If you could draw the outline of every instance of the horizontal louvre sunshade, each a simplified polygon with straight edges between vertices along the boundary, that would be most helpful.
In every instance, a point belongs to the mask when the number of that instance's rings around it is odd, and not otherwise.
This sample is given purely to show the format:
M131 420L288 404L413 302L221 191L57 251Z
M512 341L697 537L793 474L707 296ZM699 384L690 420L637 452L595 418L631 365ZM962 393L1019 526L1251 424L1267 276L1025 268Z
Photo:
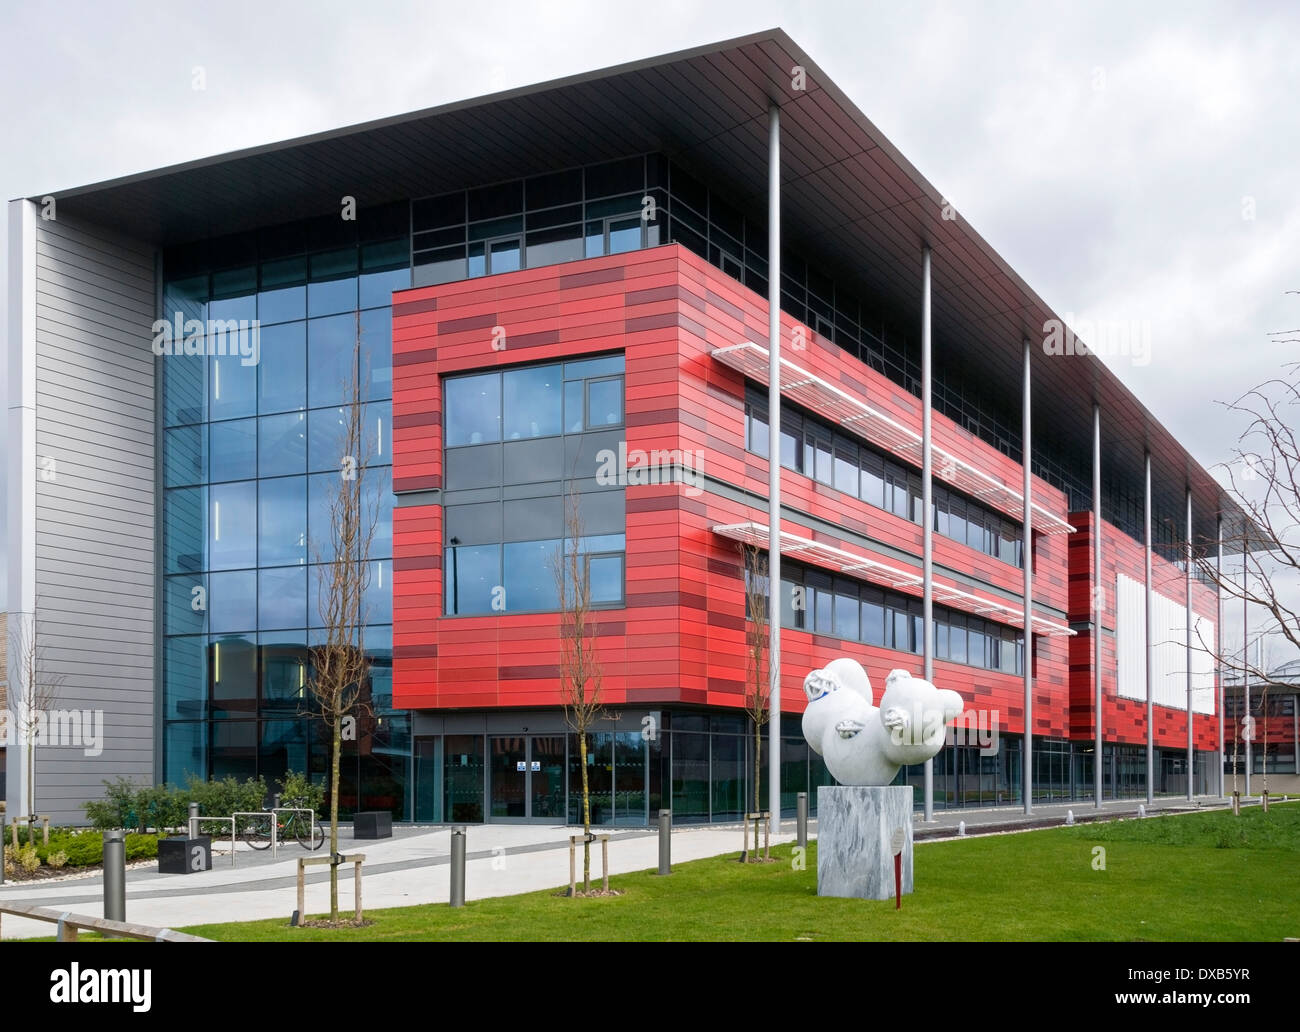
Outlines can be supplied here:
M836 386L782 357L781 362L781 394L807 409L837 423L868 442L885 448L920 468L922 464L922 437L918 434ZM1023 512L1022 494L939 447L932 446L934 477L1015 517L1021 517ZM751 341L714 349L713 357L763 385L769 384L769 351ZM1042 533L1069 533L1075 530L1069 523L1035 504L1031 504L1033 528Z
M918 594L924 589L921 573L899 568L788 532L781 531L781 555L796 557L867 581ZM976 596L954 587L935 582L932 588L934 601L960 611L981 616L987 616L1014 627L1024 627L1023 610ZM766 549L769 543L769 526L750 521L745 523L712 526L712 531L720 536ZM1032 620L1034 633L1047 636L1071 636L1077 633L1067 626L1035 615Z

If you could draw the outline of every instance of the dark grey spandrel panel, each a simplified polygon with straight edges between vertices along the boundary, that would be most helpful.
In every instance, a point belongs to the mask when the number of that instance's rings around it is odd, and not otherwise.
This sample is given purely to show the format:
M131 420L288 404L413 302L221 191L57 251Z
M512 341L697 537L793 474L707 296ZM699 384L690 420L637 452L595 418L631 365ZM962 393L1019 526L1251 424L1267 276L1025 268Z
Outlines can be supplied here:
M447 449L444 454L444 485L447 491L499 486L501 480L501 444L489 444Z
M563 503L562 497L557 494L549 497L508 500L503 503L504 517L504 541L524 541L558 539L564 536Z
M535 440L507 442L504 446L504 484L511 485L560 480L564 474L564 446L560 436Z

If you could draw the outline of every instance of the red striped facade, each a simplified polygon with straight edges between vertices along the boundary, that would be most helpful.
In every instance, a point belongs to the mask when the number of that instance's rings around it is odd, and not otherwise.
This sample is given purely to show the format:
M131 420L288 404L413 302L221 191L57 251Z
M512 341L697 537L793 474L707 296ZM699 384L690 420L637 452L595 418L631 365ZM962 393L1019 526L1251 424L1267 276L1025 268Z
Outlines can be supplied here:
M699 451L707 475L747 492L748 504L678 483L626 487L626 607L598 613L606 701L609 705L674 704L741 708L745 702L744 593L738 545L710 530L717 524L767 520L767 462L745 450L743 376L711 356L715 348L747 341L767 345L767 301L677 244L636 252L398 292L393 300L394 489L407 497L394 511L394 705L432 710L560 706L556 614L443 616L442 507L409 495L442 487L442 378L450 374L612 351L625 353L627 448ZM1034 734L1053 738L1092 737L1091 515L1067 514L1064 494L1035 477L1034 501L1079 529L1073 534L1034 534L1034 594L1040 616L1081 628L1076 637L1034 637ZM794 472L782 470L783 504L876 544L877 548L792 522L782 529L896 566L920 567L921 526ZM921 400L782 314L782 350L801 365L915 431L921 431ZM801 712L803 674L842 654L861 659L877 687L895 665L919 671L920 657L785 628L782 634L782 710ZM935 580L1018 609L1023 571L964 544L934 534ZM1023 732L1023 682L1019 675L936 660L935 681L962 694L970 707L997 712L1002 731ZM1113 611L1102 612L1106 739L1145 743L1145 705L1115 698ZM1021 466L937 412L933 415L934 443L1018 490ZM1108 524L1103 527L1103 583L1112 585L1117 570L1142 578L1143 548ZM1155 741L1164 747L1185 747L1186 714L1157 706ZM1155 588L1181 600L1183 573L1156 557ZM1196 748L1217 748L1217 717L1196 717ZM1197 582L1194 609L1215 619L1214 594Z

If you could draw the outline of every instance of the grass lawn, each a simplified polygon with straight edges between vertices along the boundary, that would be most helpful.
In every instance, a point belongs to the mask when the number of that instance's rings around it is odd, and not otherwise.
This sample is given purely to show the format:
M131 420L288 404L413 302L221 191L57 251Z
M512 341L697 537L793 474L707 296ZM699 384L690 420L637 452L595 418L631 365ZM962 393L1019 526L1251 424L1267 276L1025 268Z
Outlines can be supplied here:
M1252 806L1239 817L1221 812L1150 818L1015 834L917 844L915 890L896 913L893 902L817 898L815 844L809 849L806 870L795 870L789 845L774 850L779 862L744 866L724 857L680 864L666 879L646 872L612 877L611 885L624 891L620 897L572 900L545 892L476 901L454 911L444 904L365 912L372 926L342 931L290 928L284 919L196 926L183 930L222 941L619 940L1122 940L1280 940L1300 932L1300 804L1274 805L1267 815ZM1096 846L1105 849L1105 870L1094 869Z

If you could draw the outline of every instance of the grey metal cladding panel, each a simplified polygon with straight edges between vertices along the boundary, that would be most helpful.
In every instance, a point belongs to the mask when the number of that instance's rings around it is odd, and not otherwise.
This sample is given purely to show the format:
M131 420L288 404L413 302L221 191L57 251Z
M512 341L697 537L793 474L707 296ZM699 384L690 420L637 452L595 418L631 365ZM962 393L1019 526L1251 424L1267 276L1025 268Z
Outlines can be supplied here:
M37 607L51 668L64 676L56 706L103 712L103 753L92 758L75 749L37 749L37 785L42 809L70 820L85 820L80 803L99 794L99 781L121 775L152 780L154 697L154 357L151 349L154 302L154 253L150 247L67 219L37 223L37 452L56 461L53 479L36 483Z

